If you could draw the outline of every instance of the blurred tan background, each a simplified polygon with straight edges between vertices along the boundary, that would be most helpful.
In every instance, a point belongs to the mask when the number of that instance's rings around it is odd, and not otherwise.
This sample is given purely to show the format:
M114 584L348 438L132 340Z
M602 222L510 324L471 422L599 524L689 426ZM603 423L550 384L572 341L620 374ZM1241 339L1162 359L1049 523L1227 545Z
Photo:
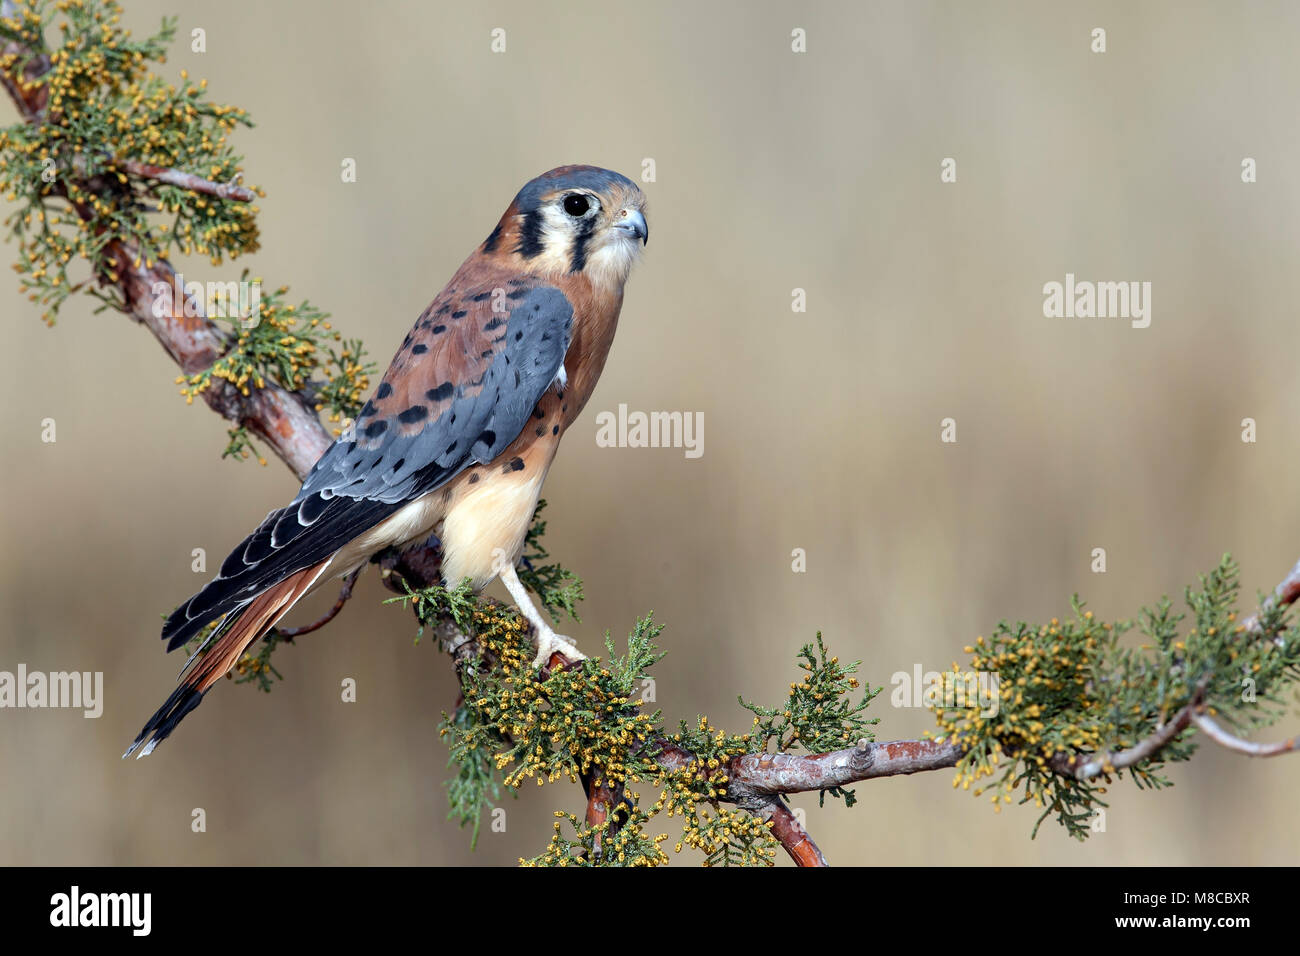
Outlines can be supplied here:
M900 670L945 668L999 619L1060 615L1078 590L1100 616L1121 617L1192 582L1228 549L1241 559L1247 598L1274 585L1300 555L1300 394L1294 356L1300 9L1283 4L577 3L125 2L137 33L176 12L180 37L164 70L208 78L213 99L247 107L259 126L238 134L250 180L265 187L262 252L221 271L180 261L189 278L234 278L243 267L320 305L384 367L413 320L531 176L563 162L603 164L638 179L644 157L658 165L647 191L653 242L631 280L614 353L592 403L567 438L546 488L552 553L586 577L583 623L565 628L590 652L651 608L665 625L657 698L670 723L702 713L737 730L747 725L735 695L775 703L794 674L794 651L817 632L878 685ZM143 329L74 301L53 330L6 284L0 605L0 669L103 670L106 711L94 722L73 711L0 711L0 862L30 864L301 863L504 864L543 849L556 807L578 808L578 788L559 786L506 801L507 833L484 832L477 852L446 816L447 752L435 729L456 695L451 669L369 574L335 623L276 655L286 680L269 695L223 683L151 759L117 758L170 688L182 659L162 653L159 618L208 578L190 571L192 548L205 547L212 570L246 530L297 490L285 467L219 461L226 424L175 395L174 368ZM831 862L846 864L1288 864L1300 858L1300 758L1257 762L1209 747L1162 794L1115 787L1106 832L1079 846L1050 823L1030 842L1034 813L952 792L950 771L862 784L858 808L817 810L815 794L795 799ZM1042 286L1069 273L1083 279L1152 281L1152 322L1044 318ZM704 412L704 451L597 448L595 415L618 407ZM888 687L875 706L880 739L916 736L933 725L927 712L891 708ZM311 620L334 596L320 593L290 623ZM1090 573L1091 548L1107 548L1109 573ZM940 444L939 421L957 419L958 444ZM939 183L942 158L957 159L958 183ZM1090 53L1090 30L1107 29L1108 53ZM357 678L358 703L339 701L342 678ZM357 159L358 183L340 183L342 158ZM1239 441L1245 416L1258 420L1258 444ZM1257 159L1259 183L1241 183L1240 162ZM207 30L207 54L188 51L193 28ZM489 52L492 28L507 30L507 53ZM57 419L57 444L40 443L44 417ZM807 549L807 573L791 573L791 549ZM807 30L807 53L790 52L792 28ZM791 313L793 288L807 290L807 314ZM207 833L190 832L193 808L207 811Z

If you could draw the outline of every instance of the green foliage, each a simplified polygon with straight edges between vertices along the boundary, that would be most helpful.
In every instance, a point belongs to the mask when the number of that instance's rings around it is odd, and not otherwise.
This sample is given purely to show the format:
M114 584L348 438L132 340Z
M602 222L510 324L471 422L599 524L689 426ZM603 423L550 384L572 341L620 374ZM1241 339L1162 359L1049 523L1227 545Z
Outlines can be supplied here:
M649 837L645 828L652 816L638 807L633 807L624 825L616 827L611 818L595 826L587 824L572 813L557 811L553 837L544 853L530 859L521 859L520 864L527 867L550 866L566 867L575 866L591 867L604 866L648 867L665 865L670 861L659 845L668 839L666 833ZM573 839L563 836L564 822L574 833Z
M857 663L845 666L828 654L820 636L798 652L803 674L779 709L745 704L756 715L752 734L738 735L714 729L705 716L669 735L656 713L643 708L650 668L663 657L654 644L662 628L649 616L636 622L622 654L606 634L606 657L542 677L533 668L528 626L515 611L475 595L467 580L454 588L411 589L385 602L412 606L423 630L449 620L478 643L479 656L461 671L463 700L440 725L456 775L448 784L449 818L473 827L472 842L476 842L482 815L529 780L542 784L588 776L618 787L650 786L659 796L648 804L632 788L625 791L624 819L591 827L571 814L558 812L554 837L542 855L521 861L527 865L661 865L669 860L661 848L665 835L651 835L646 826L657 816L679 820L681 832L675 851L690 847L703 853L706 865L771 865L777 846L766 822L726 804L727 765L733 758L765 749L836 749L872 735L864 711L879 691L870 689L855 703ZM539 516L546 502L540 502L527 537L526 556L534 563L519 575L549 608L572 611L572 594L580 594L581 580L557 564L540 565L549 555L541 542L547 525ZM659 759L665 746L687 755L668 770ZM842 797L852 806L853 793L836 789L823 793Z
M221 454L222 459L229 457L238 460L243 460L249 458L251 454L257 452L248 429L244 426L240 425L227 429L228 444ZM259 454L259 461L263 460Z
M343 341L327 320L327 315L305 301L298 304L285 303L286 286L261 296L257 320L248 324L232 320L232 346L211 366L196 374L175 379L188 403L212 386L215 380L224 380L245 396L271 381L291 391L300 391L314 395L316 411L326 411L331 424L357 415L362 407L362 396L376 367L364 360L364 350L359 340ZM245 458L251 445L246 428L231 429L231 442L224 454ZM314 381L312 375L322 371L325 382ZM337 353L330 343L340 343Z
M476 847L483 814L498 803L504 790L517 797L517 789L503 786L493 755L496 749L509 744L503 737L489 747L479 746L480 741L470 734L474 711L462 702L451 717L444 714L439 730L439 735L449 740L448 767L455 771L455 776L447 783L449 806L448 819L456 820L462 828L468 824L472 826L471 847Z
M1012 791L1021 790L1020 803L1032 803L1043 811L1033 831L1052 814L1071 836L1084 839L1110 782L1127 776L1140 788L1164 788L1171 783L1161 772L1165 763L1187 761L1195 750L1194 730L1185 730L1153 757L1127 768L1109 766L1094 780L1080 780L1053 767L1054 759L1085 759L1128 749L1152 735L1183 708L1195 704L1233 727L1245 729L1270 724L1281 713L1281 697L1300 675L1300 647L1282 609L1271 608L1261 614L1258 629L1247 634L1234 611L1239 589L1237 565L1226 555L1210 574L1201 576L1201 588L1184 592L1193 627L1183 633L1186 615L1174 613L1168 598L1143 611L1138 621L1099 622L1075 596L1070 617L1039 626L1001 622L988 640L981 636L972 648L971 671L998 674L998 713L987 716L976 707L939 703L934 709L943 733L966 750L953 785L982 794L990 790L995 808L1012 801ZM1121 636L1136 627L1147 640L1140 648L1122 645Z
M478 598L469 579L465 579L452 589L438 584L415 590L404 580L400 581L406 594L386 599L384 604L399 604L404 608L410 604L420 624L415 640L417 645L427 626L433 626L444 620L450 620L463 630L471 627L473 613L479 606Z
M537 681L531 669L531 653L525 637L527 629L514 614L492 605L475 606L464 626L472 627L481 645L499 666L485 669L472 665L462 676L463 700L453 717L445 715L439 733L448 739L451 753L450 765L458 768L457 776L448 784L451 817L463 826L472 822L476 843L481 813L498 802L502 788L514 795L522 782L532 776L540 782L566 777L573 780L599 763L607 777L614 780L630 748L646 741L639 729L646 719L625 704L644 671L658 658L652 640L658 629L647 620L640 623L629 638L627 655L611 656L608 666L590 674L587 667L553 674L546 682ZM623 860L631 864L633 831L618 838ZM598 749L584 736L587 728L604 732L608 747ZM579 839L594 841L598 834L584 830ZM578 703L554 705L563 697Z
M330 422L337 422L342 418L355 418L363 407L362 394L369 388L369 378L378 370L374 362L365 362L365 350L361 339L342 340L337 334L333 339L339 343L338 351L323 337L316 338L318 350L325 354L317 366L324 374L323 382L313 383L317 411L328 411ZM300 329L308 305L304 302L297 312ZM326 313L318 313L322 318Z
M687 846L704 853L706 866L772 865L777 846L767 824L757 818L721 804L727 793L727 767L731 760L760 749L758 743L751 735L737 735L712 728L707 717L701 716L692 727L682 720L676 733L667 742L695 758L680 769L665 771L661 766L653 781L662 793L652 810L664 812L667 817L681 817L682 836L675 847L677 853Z
M625 789L624 819L591 827L571 814L559 812L553 838L543 854L522 862L528 865L660 865L669 861L661 846L666 837L649 833L650 822L659 816L679 820L681 832L674 851L690 847L703 853L706 865L771 865L778 846L766 821L726 804L727 767L733 759L778 743L785 749L834 741L838 747L871 734L862 713L879 689L855 703L848 696L858 688L854 664L843 668L819 640L799 652L805 678L794 686L784 708L748 707L756 713L754 734L736 735L713 728L705 716L669 735L656 712L647 713L639 690L647 685L650 668L663 657L654 643L661 629L649 616L637 622L621 655L606 634L607 657L542 676L532 668L528 628L513 610L484 602L474 607L469 623L482 655L462 674L463 704L441 724L459 774L449 785L452 819L477 825L478 816L497 801L501 788L513 792L530 779L540 784L590 777ZM635 787L648 784L659 796L647 804ZM425 601L449 603L435 592L423 591ZM660 761L667 747L681 760Z
M274 682L283 680L282 676L271 663L271 656L276 648L283 640L276 631L272 630L254 649L244 653L236 663L231 673L236 684L254 683L260 691L269 693Z
M661 629L650 617L638 621L628 638L626 654L617 654L611 638L606 637L607 661L590 660L542 678L532 667L528 629L512 610L487 605L474 611L474 630L485 664L462 675L465 712L444 720L443 731L450 739L454 761L477 768L491 763L503 774L502 785L512 790L533 779L542 784L589 775L622 787L645 781L663 792L648 808L635 790L626 790L627 815L611 836L609 822L592 828L568 813L557 814L575 833L565 838L560 821L547 851L526 863L554 865L657 865L668 862L660 847L666 836L648 834L647 825L658 814L681 818L683 835L676 849L691 846L703 851L709 864L770 863L775 845L766 825L749 814L722 806L725 761L748 751L749 740L711 732L706 719L673 739L698 758L677 770L666 771L656 759L663 732L658 713L646 713L635 693L661 656L654 643ZM482 772L474 772L470 781L462 771L452 787L453 816L465 823L475 807L484 808L490 803Z
M837 657L829 657L819 631L814 644L803 645L799 653L799 668L807 673L803 680L790 684L790 693L784 705L776 708L767 708L740 700L741 705L755 714L753 737L761 742L761 749L772 752L790 752L803 748L812 753L828 752L850 746L860 739L874 741L875 737L869 728L879 722L878 718L865 719L862 714L883 688L866 688L860 700L854 703L850 695L860 685L854 675L861 662L841 666ZM821 791L818 801L823 804L826 796L843 798L847 806L853 806L856 798L853 791L836 787Z
M477 609L474 615L474 634L493 666L468 669L462 676L465 702L474 709L476 719L461 735L466 745L495 747L501 739L510 744L494 754L498 768L509 768L503 781L513 788L532 778L546 783L564 779L576 782L583 773L596 772L612 783L625 783L649 765L643 753L658 714L646 715L630 697L633 686L658 656L652 641L659 630L648 618L640 622L629 638L627 655L613 656L613 644L607 639L611 655L605 667L593 659L566 670L558 670L541 679L531 665L533 655L527 625L511 610L496 606Z
M252 125L242 109L210 103L205 94L206 81L191 83L183 70L179 88L153 73L149 64L165 62L165 52L174 35L175 20L164 21L158 33L139 41L118 26L121 8L114 0L19 0L16 18L0 21L3 36L50 60L49 73L33 81L19 79L25 92L46 85L49 97L42 123L20 122L0 131L0 187L9 201L21 204L6 223L19 243L18 271L29 298L47 307L43 317L49 322L75 287L67 268L74 256L90 262L93 274L105 273L116 280L104 252L110 241L121 238L136 244L146 265L175 251L209 256L214 264L257 249L256 206L200 194L178 187L128 175L121 166L127 160L185 171L213 181L228 182L239 177L241 159L227 143L235 127ZM0 71L17 78L32 54L12 53L0 59ZM46 37L55 14L60 14L53 43Z

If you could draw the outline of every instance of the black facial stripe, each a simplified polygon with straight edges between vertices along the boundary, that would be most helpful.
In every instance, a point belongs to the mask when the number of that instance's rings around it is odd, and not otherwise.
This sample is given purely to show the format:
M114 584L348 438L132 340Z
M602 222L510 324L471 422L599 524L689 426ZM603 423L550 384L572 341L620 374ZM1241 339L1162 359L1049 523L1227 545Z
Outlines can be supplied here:
M543 218L540 209L534 209L526 214L520 232L520 240L515 252L528 260L541 254L545 249L542 241L543 225Z
M574 238L571 260L571 272L580 272L585 268L586 260L586 244L595 230L596 224L595 215L581 221L580 227Z

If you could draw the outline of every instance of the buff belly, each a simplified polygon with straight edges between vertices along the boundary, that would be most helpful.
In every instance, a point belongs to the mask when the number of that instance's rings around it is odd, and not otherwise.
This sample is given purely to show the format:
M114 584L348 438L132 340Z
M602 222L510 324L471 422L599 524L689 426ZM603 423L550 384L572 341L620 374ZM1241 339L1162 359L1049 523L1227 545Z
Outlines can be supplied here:
M521 554L545 476L544 469L530 469L515 476L494 476L492 480L465 486L465 494L453 498L445 514L439 534L443 548L443 576L447 586L455 586L468 577L476 590L480 590L494 579L503 565L513 565Z

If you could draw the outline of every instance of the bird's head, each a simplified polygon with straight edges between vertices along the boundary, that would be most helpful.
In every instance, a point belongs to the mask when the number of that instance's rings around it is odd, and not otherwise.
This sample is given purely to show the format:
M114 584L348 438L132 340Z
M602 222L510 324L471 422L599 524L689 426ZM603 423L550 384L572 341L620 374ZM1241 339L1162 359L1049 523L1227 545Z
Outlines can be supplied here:
M648 238L644 195L635 183L616 172L592 166L571 165L556 168L530 181L519 192L483 247L483 253L518 257L518 266L525 272L555 276L582 272L596 287L620 289Z

